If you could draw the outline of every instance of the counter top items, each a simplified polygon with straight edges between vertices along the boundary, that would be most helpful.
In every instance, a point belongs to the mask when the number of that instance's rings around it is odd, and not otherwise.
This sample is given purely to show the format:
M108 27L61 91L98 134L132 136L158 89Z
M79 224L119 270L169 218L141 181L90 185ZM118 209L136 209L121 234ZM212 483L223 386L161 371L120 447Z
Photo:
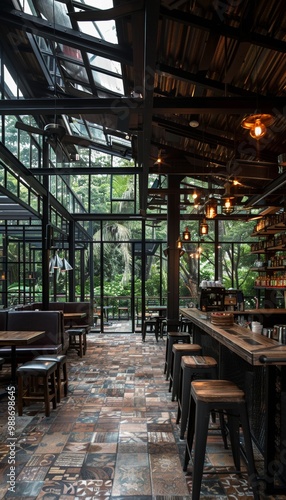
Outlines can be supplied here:
M232 326L234 323L234 316L232 313L222 312L212 312L210 316L211 316L211 323L218 326Z

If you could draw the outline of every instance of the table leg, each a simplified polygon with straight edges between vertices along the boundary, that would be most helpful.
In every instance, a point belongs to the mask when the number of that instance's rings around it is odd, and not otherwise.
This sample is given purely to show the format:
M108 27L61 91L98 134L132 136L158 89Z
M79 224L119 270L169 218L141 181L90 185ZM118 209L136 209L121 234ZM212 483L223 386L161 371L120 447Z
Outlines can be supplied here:
M17 364L16 351L16 347L17 346L13 345L11 347L11 383L14 385L16 385L16 374Z

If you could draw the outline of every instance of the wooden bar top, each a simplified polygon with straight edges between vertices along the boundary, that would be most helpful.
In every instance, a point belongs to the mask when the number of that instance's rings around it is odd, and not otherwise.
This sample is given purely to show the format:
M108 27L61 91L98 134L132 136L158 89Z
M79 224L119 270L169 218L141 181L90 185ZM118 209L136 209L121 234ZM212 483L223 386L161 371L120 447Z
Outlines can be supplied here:
M195 308L180 308L180 314L191 320L196 325L223 345L252 365L262 365L266 364L260 358L266 357L268 360L273 359L276 361L271 364L282 365L286 365L286 345L280 343L261 334L254 333L250 330L242 327L236 324L225 328L217 326L212 324L206 313Z
M268 308L270 309L264 308L260 308L258 309L248 309L241 311L237 310L233 311L228 311L235 315L257 315L270 316L275 314L282 315L286 315L286 309L278 308Z

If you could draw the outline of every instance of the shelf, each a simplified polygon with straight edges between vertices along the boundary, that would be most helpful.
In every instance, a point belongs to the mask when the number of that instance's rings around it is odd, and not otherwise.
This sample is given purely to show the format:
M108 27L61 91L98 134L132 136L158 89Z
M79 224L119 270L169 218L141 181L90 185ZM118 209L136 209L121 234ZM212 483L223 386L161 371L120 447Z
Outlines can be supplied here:
M260 230L256 231L251 234L251 237L260 236L265 236L272 235L278 233L285 232L286 230L286 223L284 222L279 222L279 223L272 225L267 226Z
M254 289L256 289L271 290L269 289L274 290L279 290L281 291L286 290L286 286L272 286L274 287L268 286L254 286Z
M263 254L271 252L281 251L286 249L286 245L284 244L279 245L274 247L268 247L261 249L256 250L249 252L252 254Z
M281 271L286 269L286 266L272 266L270 267L253 267L249 269L252 271L264 272L268 271L270 272L273 271Z
M251 237L264 236L272 235L277 233L278 232L276 228L275 230L274 228L269 230L265 228L255 232L250 235Z
M254 254L264 254L266 253L266 249L260 249L258 250L252 251L249 253Z

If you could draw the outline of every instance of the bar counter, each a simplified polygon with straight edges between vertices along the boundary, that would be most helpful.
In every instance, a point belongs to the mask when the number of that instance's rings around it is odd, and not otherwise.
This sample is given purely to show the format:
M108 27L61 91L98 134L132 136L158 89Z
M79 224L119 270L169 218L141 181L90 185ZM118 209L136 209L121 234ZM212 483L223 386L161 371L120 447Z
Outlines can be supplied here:
M274 358L278 360L275 364L286 365L286 345L281 344L274 340L260 334L254 333L248 329L235 324L225 329L212 324L207 317L207 313L194 308L180 308L180 314L191 320L193 324L200 328L230 350L234 352L248 363L252 365L262 365L266 363L260 359L270 359ZM245 315L251 315L255 313L260 315L265 314L261 311L267 311L267 314L271 314L269 309L259 310L235 311L236 314ZM278 309L272 309L276 313ZM228 312L234 313L232 310Z
M281 494L286 495L286 368L286 346L272 339L235 324L231 326L224 327L213 325L210 320L210 314L194 308L180 308L180 314L190 320L193 342L201 345L204 355L213 356L218 362L220 378L231 380L245 391L252 437L264 459L264 472L259 478L267 494ZM260 310L240 311L242 315L262 312ZM265 309L266 315L271 314L270 310Z

